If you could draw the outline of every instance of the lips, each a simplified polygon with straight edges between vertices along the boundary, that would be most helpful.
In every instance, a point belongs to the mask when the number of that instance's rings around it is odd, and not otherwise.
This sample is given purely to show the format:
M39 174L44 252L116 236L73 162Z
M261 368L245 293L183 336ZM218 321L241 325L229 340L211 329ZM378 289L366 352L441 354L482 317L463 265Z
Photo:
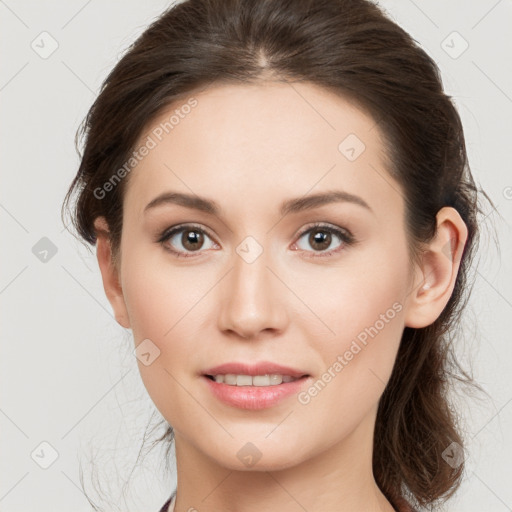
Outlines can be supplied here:
M261 387L253 385L244 385L240 386L217 382L203 374L201 381L211 395L224 404L233 408L256 411L276 407L281 403L285 403L311 383L313 377L307 376L302 377L290 382Z
M205 370L202 374L207 376L224 375L228 374L258 376L259 375L267 375L274 374L285 375L296 378L299 378L310 375L305 371L271 362L264 362L266 361L255 364L251 364L239 362L235 362L225 363Z

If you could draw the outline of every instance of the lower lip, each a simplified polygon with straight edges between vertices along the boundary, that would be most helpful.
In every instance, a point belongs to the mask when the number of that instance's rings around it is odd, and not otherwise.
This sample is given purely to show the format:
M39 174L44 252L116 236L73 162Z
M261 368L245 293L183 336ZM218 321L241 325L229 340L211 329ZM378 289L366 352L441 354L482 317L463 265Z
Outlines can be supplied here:
M219 383L205 376L202 376L212 393L221 401L231 406L243 409L258 410L274 406L285 398L298 393L300 390L311 377L303 377L292 382L269 386L238 386Z

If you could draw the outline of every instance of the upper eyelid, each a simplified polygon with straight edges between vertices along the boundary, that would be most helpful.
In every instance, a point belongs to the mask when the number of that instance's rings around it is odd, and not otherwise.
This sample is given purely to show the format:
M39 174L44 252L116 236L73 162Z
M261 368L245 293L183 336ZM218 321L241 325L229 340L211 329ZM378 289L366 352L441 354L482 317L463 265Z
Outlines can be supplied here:
M178 224L165 229L161 233L160 238L165 237L172 233L181 231L187 229L196 229L200 231L204 232L210 236L213 237L211 234L209 229L197 224L191 223L186 223L182 224Z
M344 232L348 235L351 235L351 232L346 228L329 223L325 222L317 222L309 225L299 231L296 236L301 236L310 230L316 228L320 229L323 228Z

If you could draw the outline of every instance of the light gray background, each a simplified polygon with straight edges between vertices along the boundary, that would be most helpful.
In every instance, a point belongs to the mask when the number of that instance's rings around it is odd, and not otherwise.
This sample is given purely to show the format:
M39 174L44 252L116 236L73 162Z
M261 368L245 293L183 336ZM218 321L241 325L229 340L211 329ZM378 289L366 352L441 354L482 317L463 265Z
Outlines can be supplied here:
M73 137L105 78L124 50L167 5L169 1L99 0L45 1L0 0L0 32L2 63L0 71L1 134L1 163L0 214L1 230L0 300L1 316L0 511L85 511L91 509L80 488L79 459L82 463L88 491L94 496L89 481L91 452L98 467L98 479L111 490L120 510L158 510L174 488L175 474L165 475L162 463L163 452L154 449L135 473L125 503L120 497L123 484L135 463L143 432L154 408L141 382L132 349L131 334L116 323L103 290L94 252L88 253L61 225L60 205L79 164ZM509 320L512 316L512 177L510 160L512 103L512 0L445 1L441 0L383 0L379 3L421 44L440 66L446 91L455 98L465 129L469 158L475 178L493 199L501 216L489 214L482 228L496 228L501 244L501 257L496 251L492 234L482 233L481 256L474 291L467 317L467 336L461 358L472 362L475 376L493 398L465 405L471 453L463 486L446 509L451 512L500 512L512 509L511 463L512 451L512 390L510 372L512 349ZM32 249L45 236L55 245L57 252L41 262ZM46 30L59 46L49 58L42 58L30 45L51 49L51 38L39 35ZM470 46L459 56L464 41L452 32L457 31ZM58 457L46 470L40 466L52 462L53 449Z

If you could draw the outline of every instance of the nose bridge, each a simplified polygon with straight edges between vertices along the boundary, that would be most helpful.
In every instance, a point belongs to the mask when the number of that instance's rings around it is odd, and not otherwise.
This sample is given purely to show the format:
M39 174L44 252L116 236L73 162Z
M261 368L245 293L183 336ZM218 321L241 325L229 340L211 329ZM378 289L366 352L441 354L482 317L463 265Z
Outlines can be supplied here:
M285 312L281 297L277 280L268 267L272 265L270 251L252 236L247 236L235 249L232 262L233 267L226 280L223 289L225 296L221 301L222 307L219 318L221 329L233 330L243 337L250 337L257 336L259 331L267 329L282 329L285 318Z
M268 275L270 273L267 267L271 262L269 261L270 257L269 251L257 240L251 236L247 236L235 249L236 255L233 259L234 268L232 273L235 286L246 290L249 294L254 294L263 291L268 290L269 282Z

